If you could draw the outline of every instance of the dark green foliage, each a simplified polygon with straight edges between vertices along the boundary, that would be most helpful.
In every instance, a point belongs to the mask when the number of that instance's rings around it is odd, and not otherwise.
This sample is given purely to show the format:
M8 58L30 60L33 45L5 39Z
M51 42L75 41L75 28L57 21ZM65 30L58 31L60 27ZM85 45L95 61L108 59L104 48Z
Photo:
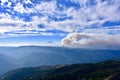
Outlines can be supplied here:
M104 79L113 80L120 80L120 61L116 61L111 60L107 61L98 63L80 64L67 65L63 65L49 66L44 66L33 68L24 68L11 71L2 76L1 76L0 80L106 80Z

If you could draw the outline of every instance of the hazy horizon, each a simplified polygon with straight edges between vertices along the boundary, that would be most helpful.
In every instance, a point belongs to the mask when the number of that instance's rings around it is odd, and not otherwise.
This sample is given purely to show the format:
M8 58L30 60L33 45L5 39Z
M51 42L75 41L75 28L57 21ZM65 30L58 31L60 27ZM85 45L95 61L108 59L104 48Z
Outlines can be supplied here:
M1 60L0 67L0 75L10 70L11 70L24 67L36 67L44 65L50 65L67 64L84 63L93 63L108 60L112 59L113 60L120 59L120 50L103 49L89 49L83 48L85 49L65 47L61 47L39 46L22 46L20 47L0 47L0 62Z

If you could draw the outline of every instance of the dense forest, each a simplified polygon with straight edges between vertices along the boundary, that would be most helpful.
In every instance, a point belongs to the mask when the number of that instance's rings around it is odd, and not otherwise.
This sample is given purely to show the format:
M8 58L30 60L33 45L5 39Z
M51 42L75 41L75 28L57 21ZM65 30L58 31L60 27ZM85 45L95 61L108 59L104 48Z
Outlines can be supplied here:
M120 60L110 60L108 61L96 63L80 64L64 65L45 66L38 67L26 68L22 68L14 70L11 71L5 74L0 77L0 80L120 80Z

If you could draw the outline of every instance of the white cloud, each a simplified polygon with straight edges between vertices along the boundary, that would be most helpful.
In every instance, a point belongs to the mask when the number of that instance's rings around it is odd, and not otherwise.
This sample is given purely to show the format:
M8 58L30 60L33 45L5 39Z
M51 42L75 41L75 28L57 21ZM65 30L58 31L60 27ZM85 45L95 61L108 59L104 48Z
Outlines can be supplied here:
M41 2L41 4L39 4L35 5L34 9L39 13L48 14L54 14L54 13L56 10L56 1L52 1L48 2Z
M17 4L14 8L15 11L22 13L33 13L34 11L34 9L32 8L24 8L22 3L17 3Z
M8 0L1 0L2 4L2 5L6 2L8 2Z
M103 28L102 24L103 24L106 22L113 22L120 21L120 16L119 18L120 12L119 8L120 4L120 0L104 0L103 2L100 0L94 0L95 5L91 5L91 0L70 0L75 3L80 4L81 7L77 9L76 9L73 7L66 7L61 4L61 7L63 7L63 9L62 11L58 9L57 4L56 5L57 0L49 1L48 2L46 1L41 2L35 5L29 0L24 0L23 2L26 4L32 4L32 7L30 8L25 8L22 3L18 2L17 4L16 2L18 1L14 0L15 4L16 3L15 8L14 6L14 11L12 11L11 12L12 14L16 13L14 12L15 11L19 12L21 14L25 13L29 15L31 13L35 14L33 15L35 16L30 16L32 20L30 21L32 22L25 22L22 18L18 17L20 15L16 15L14 16L15 18L12 17L12 15L6 13L0 15L1 19L0 20L0 24L15 24L15 26L9 25L4 26L0 26L0 34L4 34L6 32L19 32L22 30L28 31L29 32L31 30L41 31L52 30L59 30L71 33L77 32L92 33L102 33L106 34L111 32L118 33L119 35L118 31L120 28L120 26L110 26L114 28L110 29L109 27L107 28ZM65 15L73 18L59 21L55 21L54 18L54 17L59 19L60 18L64 16L62 15ZM46 26L43 28L39 28L38 24L42 24ZM8 2L8 0L2 0L2 4L5 4L3 3ZM10 1L9 3L9 8L12 3ZM53 17L53 19L50 19L49 16ZM90 26L95 25L96 28ZM47 33L43 33L44 36ZM8 20L8 22L5 21ZM25 34L27 33L25 32L24 32ZM37 36L39 34L38 32ZM43 16L40 16L41 15ZM33 33L34 35L34 32Z
M14 10L21 13L25 12L25 9L21 3L18 3L14 8Z
M24 0L24 2L25 4L32 3L30 0Z
M78 33L74 33L70 34L62 40L62 45L68 47L74 47L85 48L89 48L104 49L120 49L120 40L119 42L120 38L120 35L115 35L101 34L92 34Z
M53 14L54 15L53 13L54 11L59 14L66 14L68 16L72 16L73 18L73 19L61 21L57 22L59 21L52 21L52 20L48 23L46 21L49 20L49 19L47 16L46 19L47 20L43 22L46 22L47 23L43 23L48 26L48 30L50 26L51 30L52 28L65 31L70 32L74 32L78 31L87 27L92 27L90 26L95 25L102 28L102 24L103 24L108 21L112 22L113 20L113 22L118 21L120 20L120 17L118 17L120 14L120 12L118 8L119 6L119 2L118 0L114 1L112 1L102 2L98 0L99 1L95 0L96 4L94 5L88 6L90 5L86 4L90 2L87 0L84 1L80 0L71 0L76 3L79 2L79 4L82 4L83 6L77 10L72 7L68 8L65 8L65 6L63 11L56 10L58 9L55 10L56 6L55 5L51 7L48 5L51 5L47 2L48 3L43 3L42 7L44 7L45 4L49 6L44 9L39 6L38 9L39 10L44 13L47 13L49 16L49 14ZM112 4L107 4L111 2L112 2Z
M90 4L89 1L90 0L81 1L83 0L73 0L71 1L79 2L81 6L82 4L83 6L77 10L73 8L70 9L69 7L69 9L64 11L64 13L66 13L71 16L73 16L73 21L79 22L78 23L79 25L84 26L89 26L97 23L98 24L102 25L104 23L108 21L119 21L120 19L119 14L120 16L120 9L119 11L120 1L118 0L107 0L103 2L99 1L101 0L96 1L98 0L94 1L97 3L94 5L88 5ZM102 17L102 21L101 19Z

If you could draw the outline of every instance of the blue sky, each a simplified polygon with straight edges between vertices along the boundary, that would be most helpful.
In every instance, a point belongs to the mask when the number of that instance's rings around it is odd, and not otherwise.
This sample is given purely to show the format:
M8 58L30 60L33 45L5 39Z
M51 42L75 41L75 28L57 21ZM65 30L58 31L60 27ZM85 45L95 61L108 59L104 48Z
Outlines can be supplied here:
M31 45L54 46L58 46L62 45L67 46L76 46L77 43L77 47L82 47L88 45L88 40L90 44L90 40L88 38L84 40L83 36L76 39L76 34L80 36L84 34L85 36L88 35L94 35L98 37L103 37L102 42L100 39L98 40L94 37L95 38L91 40L94 42L98 42L97 43L93 43L98 46L98 43L104 43L105 40L107 44L108 45L115 45L117 46L120 45L119 39L120 31L120 0L0 0L0 46L12 46ZM118 44L116 45L116 43L110 43L113 41L108 41L112 39L113 37ZM74 39L69 40L68 39L69 35L72 35L72 39L73 37ZM82 41L86 41L87 39L87 42L82 43L82 46L80 41L83 37ZM67 41L72 44L66 44Z

